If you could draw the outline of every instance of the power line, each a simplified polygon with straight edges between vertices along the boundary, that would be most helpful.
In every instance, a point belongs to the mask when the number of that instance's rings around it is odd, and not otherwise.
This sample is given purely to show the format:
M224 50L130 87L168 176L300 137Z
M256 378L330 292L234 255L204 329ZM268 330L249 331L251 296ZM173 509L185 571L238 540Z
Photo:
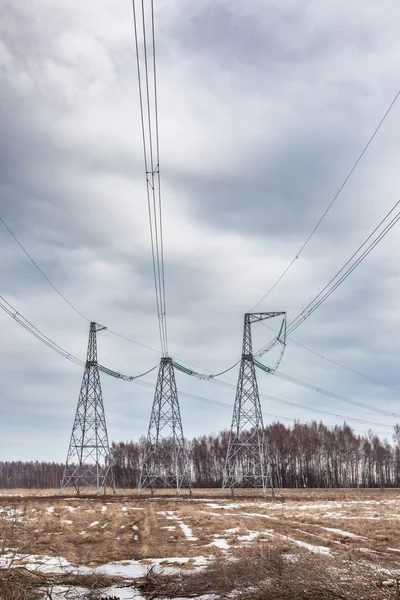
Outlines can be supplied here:
M385 227L355 261L340 277L336 282L335 280L351 262L370 239L374 235L400 203L400 199L395 204L364 242L359 247L345 264L336 274L324 288L290 324L288 328L288 333L292 332L318 308L345 280L353 271L369 254L390 231L396 225L400 218L400 210L395 216Z
M135 0L132 0L134 39L138 83L141 124L147 199L149 221L154 283L159 330L162 354L166 357L168 350L164 258L161 189L158 112L155 39L154 12L153 0L151 2L151 43L153 90L150 90L147 31L144 0L141 0L141 11L137 11ZM141 30L143 38L143 43L139 45L138 24L141 20ZM141 64L141 46L143 54L143 68ZM137 12L141 12L141 19L137 17Z
M161 353L160 351L140 342L139 342L128 336L119 333L114 331L107 328L106 332L110 333L120 338L133 343L147 349L159 354Z
M84 366L85 362L76 357L65 350L49 338L38 329L22 315L9 303L2 297L0 295L0 307L10 316L25 329L47 346L68 360L80 366Z
M388 223L384 224L400 203L400 199L395 204L371 233L336 274L314 299L299 314L288 326L287 331L288 336L309 317L336 290L370 253L400 220L400 210ZM257 352L254 356L261 356L274 347L278 343L274 340L268 344ZM363 248L371 238L373 238L369 245L360 253ZM378 233L376 232L385 224L384 228Z
M0 221L4 226L27 257L37 270L54 290L75 312L88 322L92 321L72 304L68 299L49 278L43 270L33 258L26 248L11 229L4 219L0 215ZM107 328L107 332L157 353L159 353L159 351L130 337Z
M367 409L380 414L393 417L400 419L400 414L367 404L330 391L325 389L281 373L277 372L271 372L271 374L281 379L323 395L363 408Z
M367 409L382 415L394 417L400 419L400 414L358 401L339 394L293 377L277 371L273 368L268 367L259 362L258 360L254 359L254 364L269 374L277 376L276 377L325 396L338 400L363 408ZM237 366L238 362L228 369L218 374L211 375L198 373L184 367L174 361L174 367L185 374L203 380L208 381L216 379L218 376L227 372ZM229 386L234 389L233 385Z
M299 409L318 414L321 414L334 417L345 421L349 420L360 423L382 427L392 428L392 425L388 425L363 419L359 419L355 417L351 417L338 414L323 410L310 407L287 400L283 400L274 396L260 392L260 397L267 400L272 401L272 402L289 406ZM218 379L212 379L211 382L231 389L236 389L236 386L233 385Z
M20 313L8 302L0 295L0 308L2 309L27 331L48 347L68 360L81 367L85 367L85 362L77 357L73 355L54 342L47 336L37 328ZM137 378L144 376L156 369L158 365L155 366L143 373L133 376L125 375L110 369L102 365L98 365L99 370L110 376L127 381L132 381Z
M179 395L183 397L197 401L202 403L219 406L226 409L232 410L233 406L232 404L226 403L201 396L179 391ZM297 419L269 413L263 412L263 416L269 417L276 418L281 420L290 421L294 423L301 423L310 424L310 421L302 421ZM155 385L149 382L141 380L135 380L134 383L145 387L154 389ZM262 397L268 399L274 399L266 394L261 394ZM375 432L383 435L387 435L387 432ZM364 430L354 430L363 433L367 432ZM350 417L343 417L344 421L348 420ZM382 425L385 427L392 427L387 425Z
M51 349L59 354L68 360L81 367L85 365L84 361L71 354L50 339L25 318L9 303L4 298L0 296L0 307L30 333ZM353 417L349 417L309 407L286 400L282 400L270 395L260 393L260 397L281 404L290 406L311 412L331 416L345 421L349 420L360 423L365 424L391 428L390 425L374 422ZM134 381L138 378L143 376L155 369L157 365L148 371L137 376L126 376L99 365L99 369L106 374L127 381ZM209 380L226 388L235 389L234 385L228 383L218 379Z
M330 210L333 205L355 170L361 160L390 112L397 100L400 94L400 90L399 90L376 128L351 169L326 209L297 253L277 280L263 297L252 308L250 312L253 312L256 307L263 302L276 287L284 277L298 258L309 242Z
M9 233L34 266L44 278L48 283L63 300L79 315L87 321L90 322L90 319L77 309L65 296L53 283L44 272L30 254L10 228L3 218L0 215L0 220Z
M153 66L154 101L155 123L155 149L153 148L152 113L149 84L144 4L142 0L142 13L146 83L146 106L148 121L148 129L146 133L143 104L143 93L141 81L140 61L135 4L135 0L133 0L133 8L136 54L137 60L140 106L142 127L144 158L149 216L150 230L157 309L162 352L166 355L168 347L166 317L165 284L162 215L161 206L161 192L159 166L159 136L155 44L154 13L153 0L151 4L151 15ZM87 321L92 321L78 309L58 288L45 273L13 232L4 219L0 215L0 220L9 233L37 270L54 290L76 313ZM154 349L114 331L110 331L110 333L152 350ZM145 141L148 134L149 143ZM150 160L151 171L148 165Z
M377 379L371 377L361 372L344 365L322 354L299 342L295 340L291 337L287 336L287 343L289 341L297 346L306 350L311 353L328 362L329 362L342 369L355 374L361 377L374 383L395 391L400 393L400 389L385 383ZM264 323L262 323L264 327L268 328L275 333L278 333L273 328Z

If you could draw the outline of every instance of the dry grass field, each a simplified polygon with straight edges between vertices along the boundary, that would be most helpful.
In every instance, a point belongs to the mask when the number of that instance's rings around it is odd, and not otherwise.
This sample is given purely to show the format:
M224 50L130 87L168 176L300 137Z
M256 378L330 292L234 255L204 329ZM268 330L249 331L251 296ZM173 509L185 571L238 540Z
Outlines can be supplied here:
M213 560L263 548L276 549L286 557L313 555L329 562L340 558L349 559L387 576L400 573L400 490L379 490L277 490L274 498L260 496L257 491L239 490L233 500L228 494L222 498L218 490L195 490L192 498L185 492L178 498L170 493L137 496L135 491L120 490L117 496L59 496L52 490L35 494L20 490L9 490L0 494L0 548L3 565L11 561L13 566L25 566L51 572L80 568L81 574L96 569L112 575L139 577L149 564L166 565L192 570L201 565L211 564Z

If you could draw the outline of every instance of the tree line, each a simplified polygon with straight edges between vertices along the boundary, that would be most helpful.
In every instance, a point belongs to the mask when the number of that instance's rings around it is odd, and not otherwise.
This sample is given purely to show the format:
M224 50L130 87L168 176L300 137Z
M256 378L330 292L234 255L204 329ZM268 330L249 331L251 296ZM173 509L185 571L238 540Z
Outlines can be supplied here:
M291 427L278 422L265 427L266 441L266 461L269 466L274 486L291 488L318 487L330 488L339 487L400 487L400 426L396 424L391 441L381 439L371 431L364 435L357 435L353 429L346 424L330 429L321 422L315 421L305 424L297 422ZM220 487L230 432L223 431L217 434L199 436L187 442L189 466L194 488ZM64 465L59 463L35 462L19 462L0 462L0 488L57 488L62 478ZM145 438L138 441L112 443L111 452L116 486L122 488L135 488L138 484L141 462L146 445Z

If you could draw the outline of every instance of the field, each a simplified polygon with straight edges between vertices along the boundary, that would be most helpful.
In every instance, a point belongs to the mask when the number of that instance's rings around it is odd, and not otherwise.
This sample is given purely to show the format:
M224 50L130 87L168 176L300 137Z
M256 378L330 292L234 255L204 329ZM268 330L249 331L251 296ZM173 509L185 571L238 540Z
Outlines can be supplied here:
M399 569L400 549L399 531L400 517L400 490L277 490L276 496L263 498L254 491L240 490L233 500L229 495L221 497L218 490L196 490L191 498L184 491L180 498L165 494L137 497L134 491L120 490L117 496L95 497L57 496L55 490L32 495L20 490L3 490L0 496L1 559L3 566L26 566L31 570L50 573L71 573L87 574L97 572L130 580L144 575L148 565L167 566L165 573L171 573L171 567L192 570L211 563L215 558L229 556L239 551L259 548L278 549L284 556L317 555L333 561L343 557L364 565L387 578Z

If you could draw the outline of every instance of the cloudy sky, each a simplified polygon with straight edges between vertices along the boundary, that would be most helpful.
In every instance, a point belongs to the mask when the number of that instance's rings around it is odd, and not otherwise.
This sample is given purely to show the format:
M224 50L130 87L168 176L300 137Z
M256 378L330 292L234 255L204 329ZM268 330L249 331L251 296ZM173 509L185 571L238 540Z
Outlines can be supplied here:
M400 40L398 34L400 8L396 0L306 0L247 0L155 0L166 283L170 354L179 361L213 372L222 370L240 358L243 316L266 292L294 256L336 192L399 89ZM32 0L28 2L2 1L0 23L0 214L57 288L87 317L148 347L144 347L103 331L98 338L100 363L124 373L135 374L154 366L160 358L152 274L130 0ZM398 230L394 229L334 295L294 333L293 339L330 358L400 390L399 341L400 336ZM49 350L1 311L0 375L1 379L0 459L64 460L83 370ZM325 285L400 197L400 99L338 200L299 259L259 310L287 310L290 321ZM89 324L62 300L35 269L0 222L0 293L40 330L76 356L85 357ZM357 400L398 412L400 393L335 366L289 341L280 371ZM389 439L395 419L324 397L260 372L259 389L276 400L262 400L266 423L279 418L307 421L320 415L275 401L288 400L310 408L375 422L374 431ZM136 439L147 431L152 399L151 388L103 377L102 382L110 440ZM188 437L229 427L230 410L181 397L183 427ZM180 391L233 404L234 390L176 374ZM273 334L263 327L254 328L255 346L267 342ZM344 418L320 417L331 427ZM224 379L234 385L238 370L230 372ZM370 426L353 423L356 432L367 431ZM156 372L144 379L154 383Z

